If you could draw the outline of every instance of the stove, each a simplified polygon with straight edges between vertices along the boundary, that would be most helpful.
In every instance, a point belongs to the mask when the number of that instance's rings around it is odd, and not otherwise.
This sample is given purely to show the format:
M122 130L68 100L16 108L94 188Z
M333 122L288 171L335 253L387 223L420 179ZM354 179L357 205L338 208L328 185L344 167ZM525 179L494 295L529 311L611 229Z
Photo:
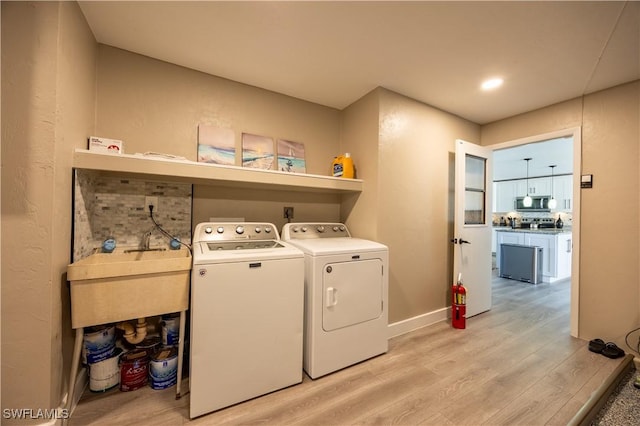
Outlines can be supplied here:
M555 222L553 218L535 218L523 217L521 221L521 228L531 228L532 223L537 223L539 229L544 229L555 228Z

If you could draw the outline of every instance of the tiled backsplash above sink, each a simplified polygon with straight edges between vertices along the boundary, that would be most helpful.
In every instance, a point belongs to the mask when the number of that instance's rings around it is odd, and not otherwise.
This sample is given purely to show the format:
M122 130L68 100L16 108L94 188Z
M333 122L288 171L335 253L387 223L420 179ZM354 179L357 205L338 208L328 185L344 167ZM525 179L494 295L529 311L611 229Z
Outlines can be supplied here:
M189 184L157 182L101 175L95 172L86 170L76 170L74 206L74 262L87 256L107 238L114 237L118 247L131 246L139 246L143 235L154 226L145 207L145 196L158 197L158 211L154 211L154 218L166 231L187 243L191 243L192 186ZM151 236L150 246L168 246L168 239L156 229Z

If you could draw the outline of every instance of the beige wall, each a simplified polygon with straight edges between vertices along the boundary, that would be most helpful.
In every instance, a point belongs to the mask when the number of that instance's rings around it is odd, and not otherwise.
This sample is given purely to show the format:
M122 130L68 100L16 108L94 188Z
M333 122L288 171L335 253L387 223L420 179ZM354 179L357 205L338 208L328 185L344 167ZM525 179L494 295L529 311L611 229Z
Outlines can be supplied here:
M193 225L208 221L212 218L240 218L248 222L272 222L280 232L286 221L283 214L283 207L294 207L294 217L292 222L311 222L340 221L340 196L331 194L273 191L222 188L202 185L194 187L193 212Z
M124 140L126 153L153 151L165 152L196 160L198 124L209 124L234 130L236 137L236 149L241 150L241 132L286 139L304 143L308 173L328 175L333 157L339 145L339 111L273 92L242 84L104 45L99 45L96 131L101 136Z
M578 126L582 128L581 174L594 174L594 188L581 190L579 292L579 338L590 339L597 337L615 341L624 348L624 335L640 324L640 252L638 243L640 232L640 178L639 173L640 153L640 82L636 81L535 111L483 126L480 140L484 146Z
M93 127L95 83L95 42L76 3L48 3L2 2L2 254L2 408L51 408L60 405L66 377L63 373L63 352L67 365L70 352L68 309L68 293L65 276L66 266L69 261L71 240L71 161L73 148L83 146L82 141Z
M342 111L341 138L341 153L349 152L353 159L356 170L356 178L364 180L362 194L344 197L341 209L341 216L352 234L358 237L367 239L378 240L379 209L378 202L379 187L378 183L379 167L378 161L379 117L380 89L376 89L363 97Z
M452 282L452 261L453 245L449 242L453 235L454 155L456 138L478 143L480 134L479 126L461 118L389 91L383 90L380 95L380 134L378 151L379 167L378 181L379 209L378 237L390 247L390 262L389 319L390 323L442 309L449 305L448 291Z
M353 203L345 202L343 208L349 208L348 224L351 230L388 245L390 258L389 293L389 322L393 323L444 309L449 303L448 292L452 278L452 246L449 242L453 231L453 176L455 142L457 138L475 142L479 140L480 126L450 114L379 87L343 111L343 150L351 152L358 167L358 177L365 180L364 192Z
M97 132L99 136L124 140L126 153L154 151L182 156L195 161L197 150L197 130L199 124L209 124L234 130L237 153L241 152L241 138L243 132L285 139L304 143L307 173L329 175L332 158L339 153L340 131L339 111L283 95L220 78L104 45L99 46L97 99ZM340 198L335 195L312 195L279 191L256 191L205 186L194 186L193 221L194 225L214 217L243 217L246 221L271 221L279 228L284 224L283 207L294 206L294 221L340 220ZM236 164L241 165L241 156L236 154Z

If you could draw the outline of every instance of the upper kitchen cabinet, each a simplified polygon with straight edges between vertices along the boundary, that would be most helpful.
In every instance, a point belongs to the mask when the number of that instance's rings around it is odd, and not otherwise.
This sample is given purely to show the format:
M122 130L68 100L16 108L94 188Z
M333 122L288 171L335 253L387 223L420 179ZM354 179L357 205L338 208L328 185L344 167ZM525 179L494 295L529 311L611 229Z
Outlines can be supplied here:
M551 186L549 177L539 177L537 178L529 178L527 183L527 179L518 181L518 189L520 196L531 195L531 196L536 195L543 196L550 195L550 186Z
M495 182L494 191L494 212L509 212L515 210L515 197L518 196L518 181L512 180L504 181Z
M552 195L556 198L557 202L556 212L571 212L573 208L573 175L563 175L554 177L554 190Z

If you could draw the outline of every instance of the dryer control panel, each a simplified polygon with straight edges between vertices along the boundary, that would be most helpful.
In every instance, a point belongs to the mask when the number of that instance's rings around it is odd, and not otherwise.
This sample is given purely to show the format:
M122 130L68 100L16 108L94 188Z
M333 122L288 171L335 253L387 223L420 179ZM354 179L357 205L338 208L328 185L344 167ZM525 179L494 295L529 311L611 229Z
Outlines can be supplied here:
M282 237L284 240L297 239L328 238L340 238L351 237L350 233L345 225L340 223L288 223L284 225L282 232Z

